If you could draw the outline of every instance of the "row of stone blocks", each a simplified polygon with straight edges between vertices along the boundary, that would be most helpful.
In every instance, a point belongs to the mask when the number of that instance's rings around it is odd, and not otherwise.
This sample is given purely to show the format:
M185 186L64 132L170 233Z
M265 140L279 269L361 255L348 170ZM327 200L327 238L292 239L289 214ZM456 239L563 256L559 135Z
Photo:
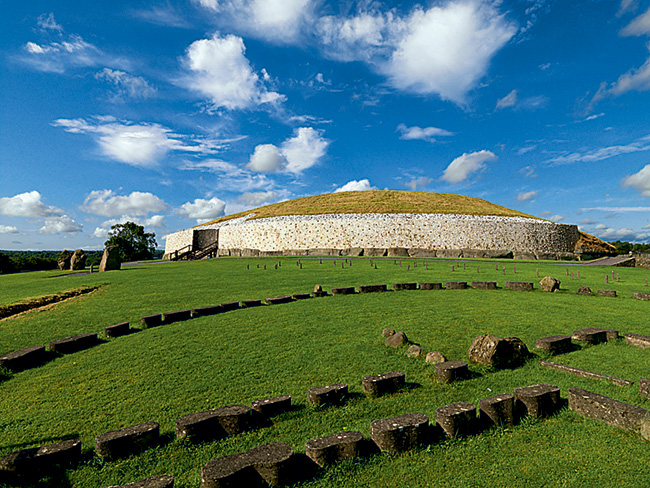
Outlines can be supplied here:
M618 330L591 327L574 331L571 336L565 335L557 335L545 337L536 340L536 348L554 355L561 354L573 350L573 341L583 345L593 345L617 339L620 337Z

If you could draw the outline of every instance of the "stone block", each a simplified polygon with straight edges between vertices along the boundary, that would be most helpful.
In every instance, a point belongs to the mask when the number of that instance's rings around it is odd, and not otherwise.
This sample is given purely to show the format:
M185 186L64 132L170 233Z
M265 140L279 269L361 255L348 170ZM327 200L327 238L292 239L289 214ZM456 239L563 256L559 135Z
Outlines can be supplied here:
M86 333L80 335L63 338L49 343L48 348L51 351L62 354L68 354L83 350L94 346L99 343L97 333Z
M252 419L251 410L248 406L242 405L232 405L208 411L195 413L184 416L180 418L176 421L176 437L179 439L185 439L190 442L198 442L212 440L217 440L249 430L252 426Z
M319 406L340 405L344 403L348 393L348 385L344 383L312 388L308 390L308 400L311 405Z
M616 291L614 290L599 290L597 291L598 295L606 297L616 297L617 295Z
M646 397L646 398L650 398L650 379L646 378L642 378L640 379L639 380L639 388L640 394Z
M437 257L448 258L459 258L463 257L463 253L462 250L458 249L436 249L436 255Z
M102 457L106 459L111 460L131 455L158 444L159 440L159 424L155 422L148 422L141 424L132 426L119 430L106 432L95 439L95 445L97 453Z
M386 328L382 330L382 336L387 338L393 336L396 332L394 329Z
M0 356L0 366L4 367L13 371L18 371L35 367L43 363L47 358L47 354L45 350L45 346L35 346L26 348Z
M448 437L453 438L470 435L477 432L476 405L466 402L459 402L437 408L436 411L436 424L439 425Z
M449 281L447 281L445 285L446 290L447 289L467 289L467 282Z
M283 304L292 302L293 298L290 296L278 296L280 297L276 297L266 298L265 302L269 305Z
M634 292L636 293L632 293L633 298L640 300L650 300L650 293L646 293Z
M508 289L518 291L533 291L534 287L533 283L531 282L506 282L505 284L505 288Z
M648 416L649 412L645 409L640 407L615 400L608 397L582 389L572 388L568 391L569 408L579 414L586 417L602 421L610 425L629 430L639 431L643 420Z
M570 336L562 335L556 335L536 339L536 348L553 355L560 354L570 351L573 348Z
M163 323L167 324L176 322L185 321L191 319L191 310L187 309L189 310L184 310L172 312L163 313L162 316Z
M408 255L411 257L419 258L432 257L436 257L436 250L434 249L416 248L409 248L408 251Z
M358 257L363 255L363 248L346 248L341 251L341 255L343 256L347 256Z
M399 331L394 334L388 337L385 341L385 345L396 348L408 344L408 339L405 333L401 331Z
M336 287L338 288L333 288L331 291L332 295L341 295L354 294L355 292L355 287Z
M307 254L311 256L340 256L341 254L341 250L337 249L329 248L322 248L318 249L312 249L308 250Z
M257 249L253 249L243 248L245 249L241 249L240 254L241 257L258 257L260 253L261 252Z
M291 484L295 481L296 473L292 447L284 443L272 442L244 452L218 458L209 462L202 468L200 488L250 488L275 487Z
M282 253L283 256L305 256L309 255L310 251L305 249L299 250L301 249L294 249L290 250L283 250Z
M447 361L447 360L443 354L437 351L433 351L428 353L427 353L425 358L425 362L429 364L437 364L442 363Z
M442 290L442 283L428 282L420 282L419 285L420 290Z
M148 328L158 326L162 324L162 315L160 314L156 314L152 315L142 316L140 320L140 324L146 328Z
M549 369L568 373L580 377L592 379L600 379L609 381L619 386L631 386L634 382L620 378L603 374L577 368L556 363L548 361L540 361L540 365Z
M597 328L586 328L584 329L577 330L572 333L572 338L573 340L582 344L598 344L607 341L607 332L605 329Z
M620 338L620 335L618 330L610 329L604 329L606 333L606 337L607 341L616 340Z
M240 306L239 302L225 302L227 303L222 303L220 306L224 312L230 311L237 310L241 307Z
M262 301L260 300L243 300L245 301L241 301L241 307L244 308L248 308L257 307L262 305Z
M72 440L68 440L40 447L36 453L35 458L35 468L46 471L57 466L67 467L77 465L81 459L81 454L82 444L80 440L76 439Z
M404 248L388 248L386 254L389 257L409 257L409 254L408 249Z
M408 349L406 353L407 357L414 358L416 358L424 354L424 351L420 346L416 345L411 345Z
M527 252L513 251L513 259L518 260L536 260L537 258L535 254L533 253Z
M468 354L470 361L491 366L497 368L515 367L523 364L530 354L525 344L518 337L509 337L503 338L488 334L476 337L473 341L469 349Z
M363 256L370 257L379 257L386 256L387 250L386 248L364 248L363 251Z
M556 253L552 252L536 252L534 257L538 260L544 260L553 261L558 259L558 257Z
M480 417L481 423L485 426L513 426L515 421L515 417L514 396L510 394L502 394L495 396L479 400L479 407Z
M69 467L78 464L81 458L81 440L69 440L44 446L19 450L0 458L0 482L22 485L29 480L37 480L47 475L53 469L57 467Z
M554 292L560 289L561 282L556 278L549 276L545 276L540 282L540 287L542 291L549 292Z
M102 272L112 270L121 270L121 259L120 255L119 248L115 246L107 246L104 250L100 263L99 268L99 272Z
M357 431L348 431L314 439L310 439L305 445L305 452L308 457L321 467L339 462L345 460L354 458L359 456L361 452L361 444L363 440L363 435Z
M478 289L489 290L496 290L497 288L497 283L495 282L491 282L476 281L472 282L472 288Z
M123 485L107 487L108 488L173 488L174 484L174 480L173 476L167 475L155 475L142 480L141 480Z
M463 361L458 361L447 361L435 364L435 371L438 381L442 383L450 383L460 379L467 378L469 374L468 364Z
M288 411L292 409L291 396L284 395L276 397L254 401L251 405L251 409L267 417L271 417Z
M527 415L537 418L551 415L561 407L560 388L556 386L545 384L539 384L521 388L514 389L515 404L515 408L520 417Z
M117 337L129 334L130 330L129 322L124 322L108 326L104 328L104 332L107 337Z
M592 295L592 291L588 286L584 286L580 288L579 288L577 292L578 294L583 295L589 296Z
M624 335L626 343L637 347L644 348L650 348L650 336L646 336L637 334L629 333L625 333Z
M220 305L212 305L214 306L209 306L192 309L191 312L192 318L194 318L214 315L225 312L224 308Z
M417 283L413 282L411 283L394 283L393 286L393 290L397 291L410 290L417 290Z
M392 372L376 375L367 376L362 378L362 388L364 393L374 397L379 397L388 394L397 392L405 386L405 373L403 372L394 371Z
M376 284L374 285L360 285L359 288L359 293L364 293L383 292L387 291L387 285L385 284Z
M371 437L380 450L395 453L404 452L426 444L430 441L429 422L429 416L419 413L409 413L400 416L372 421L370 428Z
M309 293L303 293L299 294L295 294L291 297L295 300L302 300L312 298L312 295Z

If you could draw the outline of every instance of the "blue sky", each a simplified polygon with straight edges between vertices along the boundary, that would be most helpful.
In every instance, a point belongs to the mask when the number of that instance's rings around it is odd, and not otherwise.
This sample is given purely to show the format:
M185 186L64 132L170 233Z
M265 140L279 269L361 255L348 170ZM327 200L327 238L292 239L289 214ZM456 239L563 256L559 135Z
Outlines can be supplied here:
M572 224L607 240L650 241L650 2L639 0L516 0L490 1L466 0L407 2L296 0L230 0L49 2L4 2L0 8L0 249L102 248L110 225L130 219L144 225L164 244L163 235L224 215L286 199L345 190L384 189L447 192L477 197L537 216Z

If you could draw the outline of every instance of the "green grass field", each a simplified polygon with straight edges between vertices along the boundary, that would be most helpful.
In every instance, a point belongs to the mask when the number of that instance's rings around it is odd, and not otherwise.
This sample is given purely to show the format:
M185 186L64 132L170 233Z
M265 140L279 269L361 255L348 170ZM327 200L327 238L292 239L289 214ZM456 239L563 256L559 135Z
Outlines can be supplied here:
M156 474L173 474L176 487L199 487L201 467L211 459L274 441L288 442L299 453L308 439L347 430L360 430L368 438L371 421L410 412L426 413L434 422L436 408L458 401L474 402L527 385L546 382L559 386L565 399L569 387L579 387L650 409L650 402L639 394L637 386L620 388L604 381L582 379L542 368L537 355L520 369L499 371L471 365L474 378L449 385L436 383L432 366L383 345L381 330L386 327L402 330L426 351L439 350L449 359L465 360L473 337L484 333L519 336L533 352L536 338L588 327L606 327L650 336L649 303L633 300L632 291L650 291L644 284L650 270L510 261L448 261L414 260L375 259L377 270L370 266L368 258L356 258L342 269L343 260L301 258L302 270L292 258L278 260L269 258L225 259L139 266L102 274L66 276L53 272L0 276L1 305L84 286L101 286L96 292L0 322L0 354L85 332L98 332L108 325L129 320L136 327L140 316L235 301L309 292L317 282L329 291L332 287L408 281L498 281L535 281L535 292L464 290L416 291L329 297L235 311L149 329L107 341L92 349L56 358L41 367L9 375L0 384L0 456L27 447L79 436L84 446L84 463L61 478L46 480L40 486L99 487L127 483ZM329 468L299 487L574 487L645 486L650 484L647 442L638 435L585 419L565 408L552 418L526 421L512 429L497 429L472 437L440 443L399 456L382 454ZM291 395L298 409L275 418L271 426L219 441L192 445L174 439L174 422L186 414L284 394ZM632 380L650 376L649 351L630 346L621 340L554 357L554 361ZM159 421L164 444L122 461L104 462L94 454L94 438L100 433L147 421ZM361 377L396 370L405 371L409 389L375 400L361 395ZM306 392L310 387L347 382L353 395L345 406L320 410L306 404ZM540 292L538 281L547 274L562 280L562 291L552 294ZM617 290L619 298L577 296L578 287ZM611 280L612 268L620 280Z

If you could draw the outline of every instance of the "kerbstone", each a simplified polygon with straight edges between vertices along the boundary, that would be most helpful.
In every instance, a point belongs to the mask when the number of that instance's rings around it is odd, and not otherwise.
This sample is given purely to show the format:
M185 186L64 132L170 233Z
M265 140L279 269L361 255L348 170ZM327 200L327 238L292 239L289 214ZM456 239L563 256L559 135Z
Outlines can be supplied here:
M219 439L238 434L250 429L252 425L251 409L247 406L243 405L232 405L208 411L195 413L184 416L176 421L176 437L179 439L185 439L190 442L196 442Z
M420 290L443 290L442 283L432 282L420 282L419 285Z
M293 298L290 296L279 296L281 297L276 297L266 298L266 303L270 305L279 304L289 303L293 301Z
M554 355L565 353L570 351L572 347L571 337L566 335L556 335L552 336L544 337L536 340L536 348Z
M162 315L160 314L156 314L152 315L142 316L140 320L141 325L147 328L152 327L158 326L162 324Z
M386 394L397 392L405 386L405 373L403 372L394 371L392 372L376 375L367 376L362 378L362 388L364 393L375 397L379 397Z
M291 410L292 406L291 401L291 396L285 395L281 396L271 398L259 400L252 402L251 407L253 410L267 417L278 415L287 411Z
M639 431L643 420L647 418L649 413L646 409L640 407L615 400L599 394L576 388L571 388L568 393L569 407L572 410L586 417L603 421L608 424L625 429Z
M447 281L445 285L446 290L447 289L456 289L454 290L461 289L467 289L467 282L451 281Z
M473 281L475 282L472 282L472 288L478 289L489 290L496 290L497 288L497 283L495 282Z
M336 287L338 288L333 288L331 291L332 295L342 295L355 294L355 287Z
M68 337L53 341L49 343L48 348L51 351L62 354L67 354L77 352L94 346L99 343L98 338L96 333L87 333L74 336Z
M120 323L105 327L104 332L107 337L117 337L129 334L130 330L129 324L128 322Z
M435 371L438 381L444 383L450 383L462 379L467 378L469 374L468 364L463 361L447 361L435 364Z
M361 452L361 444L363 440L363 435L357 431L347 431L340 433L314 439L310 439L305 446L305 452L308 457L321 467L345 460L354 458L359 456Z
M162 319L165 324L183 321L192 319L191 310L181 310L179 311L163 313L162 315Z
M624 334L626 343L637 347L644 348L650 348L650 336L646 336L637 334L629 333Z
M427 443L430 437L429 432L429 417L424 414L418 413L411 413L400 416L373 421L370 427L371 437L380 450L395 453L407 451L418 447Z
M308 392L308 400L310 404L318 406L341 405L346 399L348 392L348 384L343 383L333 385L311 388Z
M453 438L470 435L476 432L476 405L466 402L459 402L440 407L436 411L436 422L442 429L448 437Z
M603 342L607 342L607 332L605 329L597 328L587 328L583 329L577 330L572 333L572 339L577 342L584 344L598 344Z
M376 284L374 285L360 285L359 288L359 293L364 293L383 292L387 291L387 285L385 284Z
M507 289L518 291L532 291L534 290L534 286L532 282L506 282L504 286Z
M393 290L397 291L410 290L416 290L417 288L417 283L413 282L408 282L404 283L394 283L393 286Z
M37 366L43 363L47 358L47 354L45 350L45 346L35 346L26 348L0 356L0 366L4 367L13 371L17 371Z
M155 422L148 422L141 424L132 426L119 430L106 432L95 439L95 445L97 453L102 457L111 460L116 459L130 455L155 445L159 442L159 424Z
M561 407L560 388L556 386L547 384L539 384L521 388L514 389L515 407L520 416L528 415L537 418L552 415Z
M504 426L513 426L515 421L515 417L514 396L510 394L502 394L488 398L479 400L479 405L480 419L485 425Z

